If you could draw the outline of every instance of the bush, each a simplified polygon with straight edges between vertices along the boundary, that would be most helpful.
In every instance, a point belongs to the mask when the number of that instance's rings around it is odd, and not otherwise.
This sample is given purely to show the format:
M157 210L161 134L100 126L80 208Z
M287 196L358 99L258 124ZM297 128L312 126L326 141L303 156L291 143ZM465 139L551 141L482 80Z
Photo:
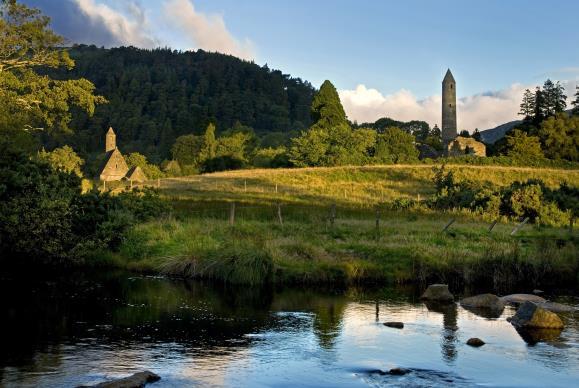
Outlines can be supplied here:
M3 151L0 155L0 214L0 252L3 257L16 257L44 262L70 262L80 260L96 248L114 248L118 247L127 228L137 222L158 216L167 210L166 206L152 190L127 192L114 196L106 193L102 194L94 190L82 195L81 188L81 179L73 172L54 170L49 163L38 158L33 159L23 154Z

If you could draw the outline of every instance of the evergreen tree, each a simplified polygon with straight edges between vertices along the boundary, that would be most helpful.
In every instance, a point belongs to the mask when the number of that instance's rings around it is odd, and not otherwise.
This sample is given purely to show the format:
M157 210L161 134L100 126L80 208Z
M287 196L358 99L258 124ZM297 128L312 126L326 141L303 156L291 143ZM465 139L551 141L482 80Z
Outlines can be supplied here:
M559 113L558 115L550 117L542 122L539 132L539 135L545 155L549 158L554 159L564 159L574 161L579 161L579 116L569 116L563 113Z
M577 85L576 88L575 99L572 103L572 104L574 107L572 112L576 115L579 114L579 85Z
M535 98L533 118L535 124L538 124L544 120L546 110L544 93L539 86L537 86L534 94Z
M544 100L543 113L544 117L549 117L561 112L565 110L566 106L566 97L563 86L558 82L555 84L548 78L543 85L543 92Z
M520 105L520 111L518 114L523 116L525 121L532 119L535 112L535 94L528 89L526 89L523 95L523 99Z
M326 80L321 86L319 91L314 97L311 106L311 116L314 126L327 130L342 125L348 125L345 112L342 105L337 91L334 86L330 81Z
M481 134L478 128L475 128L475 131L473 133L472 138L476 140L477 141L482 142L482 139Z

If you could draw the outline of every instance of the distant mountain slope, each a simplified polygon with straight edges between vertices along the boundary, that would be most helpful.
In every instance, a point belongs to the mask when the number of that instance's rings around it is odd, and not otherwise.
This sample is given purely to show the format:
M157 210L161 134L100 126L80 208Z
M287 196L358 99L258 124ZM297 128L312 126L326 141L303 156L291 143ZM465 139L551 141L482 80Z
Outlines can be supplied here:
M491 129L484 130L480 132L481 138L484 142L488 144L492 144L504 137L506 133L523 121L521 120L516 120L514 121L508 122Z
M120 148L125 152L139 151L156 161L168 158L176 137L186 134L203 132L209 122L215 122L218 131L230 128L238 123L252 128L259 133L279 132L285 134L308 127L311 123L310 108L315 88L308 82L232 56L199 50L192 52L180 52L167 49L146 50L130 47L107 49L81 45L71 48L70 53L77 66L71 71L51 71L54 76L61 78L87 78L95 84L97 93L103 95L109 100L109 104L99 106L91 119L80 113L74 115L74 121L70 124L76 133L65 141L82 153L99 152L102 148L105 130L110 126L114 126Z

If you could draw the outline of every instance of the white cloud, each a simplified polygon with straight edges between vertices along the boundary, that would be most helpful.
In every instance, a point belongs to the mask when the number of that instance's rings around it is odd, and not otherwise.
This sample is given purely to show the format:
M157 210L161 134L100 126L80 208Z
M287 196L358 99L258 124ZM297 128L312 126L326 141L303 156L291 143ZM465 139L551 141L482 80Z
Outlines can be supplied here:
M101 25L113 36L116 42L125 45L131 45L144 48L151 48L159 46L161 42L149 31L149 24L144 11L139 4L133 2L127 3L128 15L125 14L102 3L97 3L93 0L74 0L80 11L89 19L92 24Z
M184 32L188 41L193 48L199 48L210 51L217 51L223 53L229 54L246 59L254 59L254 48L252 42L247 39L240 41L233 37L227 28L221 15L200 13L195 8L192 2L188 0L171 0L166 2L164 7L166 16L176 24L178 28Z
M441 95L435 95L419 101L412 93L404 89L392 94L384 95L377 90L361 84L353 90L342 90L338 92L349 119L360 123L365 122L372 122L382 117L389 117L393 119L402 121L421 120L428 122L431 126L441 124ZM509 121L521 118L517 115L523 93L526 88L533 90L535 86L524 86L520 84L513 84L508 88L498 91L478 94L458 99L457 104L457 116L459 130L466 129L472 132L476 128L482 130L492 128ZM562 81L569 97L574 93L576 81Z

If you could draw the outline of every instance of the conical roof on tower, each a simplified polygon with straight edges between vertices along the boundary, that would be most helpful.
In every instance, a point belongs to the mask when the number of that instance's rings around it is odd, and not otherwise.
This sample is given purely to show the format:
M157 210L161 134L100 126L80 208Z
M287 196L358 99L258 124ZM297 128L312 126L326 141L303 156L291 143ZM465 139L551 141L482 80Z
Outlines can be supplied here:
M107 130L107 135L111 134L115 135L115 133L112 127L113 126L109 127L108 132Z
M443 83L447 83L450 82L455 83L455 80L450 70L451 69L448 69L445 76L443 80Z

